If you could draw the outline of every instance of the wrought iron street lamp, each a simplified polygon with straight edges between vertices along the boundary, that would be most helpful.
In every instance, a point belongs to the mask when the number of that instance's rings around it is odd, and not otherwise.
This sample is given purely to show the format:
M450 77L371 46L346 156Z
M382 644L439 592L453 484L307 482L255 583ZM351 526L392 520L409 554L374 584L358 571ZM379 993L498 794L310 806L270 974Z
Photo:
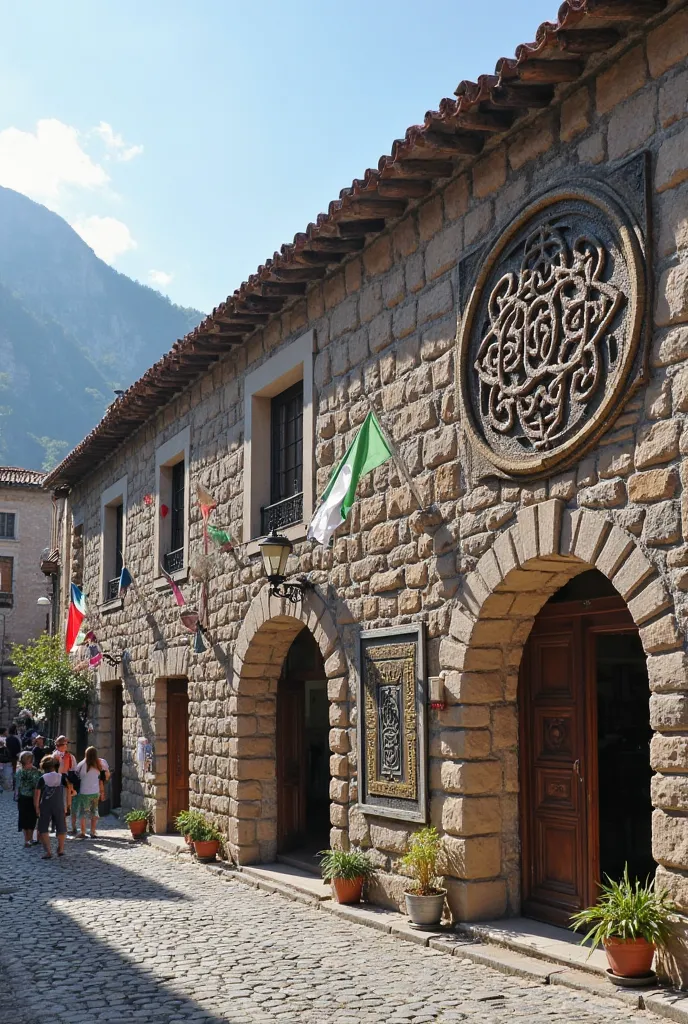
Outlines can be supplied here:
M286 583L285 572L288 558L292 551L293 545L289 539L276 533L274 528L270 533L259 545L260 550L269 584L271 596L283 598L295 604L302 600L303 594L307 591L312 590L313 586L307 578L298 578Z
M46 596L40 596L37 600L37 606L48 609L47 616L47 626L46 631L49 635L52 634L52 602L50 598Z

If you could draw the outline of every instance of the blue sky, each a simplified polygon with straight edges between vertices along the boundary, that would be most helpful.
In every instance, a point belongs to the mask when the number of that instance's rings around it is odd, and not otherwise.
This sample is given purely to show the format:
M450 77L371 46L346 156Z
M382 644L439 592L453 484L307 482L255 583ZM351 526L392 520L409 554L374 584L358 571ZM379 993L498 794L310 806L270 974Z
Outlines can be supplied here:
M106 3L89 0L0 0L0 185L12 187L56 210L78 229L100 255L124 273L155 286L177 302L209 311L297 231L302 230L347 185L390 150L391 142L453 91L460 80L492 71L497 57L511 56L517 43L531 40L540 21L556 18L557 0L438 0L428 3L388 0L366 5L318 0L266 0L248 5L226 0L122 0Z

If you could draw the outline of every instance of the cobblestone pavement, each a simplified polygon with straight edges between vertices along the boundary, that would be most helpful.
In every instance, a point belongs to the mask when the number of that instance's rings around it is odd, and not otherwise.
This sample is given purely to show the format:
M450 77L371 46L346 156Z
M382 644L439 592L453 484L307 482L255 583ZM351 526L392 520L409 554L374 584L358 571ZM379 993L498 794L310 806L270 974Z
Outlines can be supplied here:
M461 1021L489 1024L508 1022L584 1024L647 1024L657 1018L610 1001L507 977L486 967L408 943L216 875L193 863L179 862L148 847L134 844L112 818L101 823L102 838L95 841L68 840L65 857L43 862L38 848L25 850L15 822L15 806L8 794L0 796L0 1024L47 1020L69 1024L107 1024L131 1019L139 1024L253 1024L260 1021L287 1024L451 1024Z

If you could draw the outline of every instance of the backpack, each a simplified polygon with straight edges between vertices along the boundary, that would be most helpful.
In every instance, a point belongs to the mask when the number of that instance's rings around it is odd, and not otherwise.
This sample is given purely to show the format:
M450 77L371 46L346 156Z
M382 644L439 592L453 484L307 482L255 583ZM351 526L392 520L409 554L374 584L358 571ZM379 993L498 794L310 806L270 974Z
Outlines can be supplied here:
M0 747L0 764L11 764L13 759L11 752L7 748L5 744L1 744Z

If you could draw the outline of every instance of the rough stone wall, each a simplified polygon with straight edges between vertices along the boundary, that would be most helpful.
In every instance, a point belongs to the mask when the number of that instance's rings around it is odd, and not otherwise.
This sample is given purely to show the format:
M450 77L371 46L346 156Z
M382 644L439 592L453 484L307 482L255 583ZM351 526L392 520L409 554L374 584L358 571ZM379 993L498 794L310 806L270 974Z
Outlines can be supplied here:
M46 608L37 606L38 597L49 595L49 582L40 570L41 553L50 543L52 504L50 494L40 488L0 487L0 511L16 511L16 540L0 539L0 555L14 558L13 575L14 607L0 609L6 620L5 629L6 660L9 660L9 648L12 643L24 643L40 634L46 627ZM0 709L0 725L6 725L12 721L19 709L16 695L7 677L3 696L7 704ZM0 639L3 626L0 621Z
M73 491L72 506L84 519L86 589L97 592L100 492L128 473L127 563L140 585L123 609L102 614L101 637L130 651L125 676L125 804L164 799L166 757L160 680L169 672L153 647L164 637L168 653L182 649L189 680L192 802L215 814L232 836L232 849L270 850L272 832L240 818L237 800L259 807L263 796L240 796L244 756L242 700L258 701L233 663L235 643L264 585L261 561L224 556L210 587L210 623L215 646L204 655L190 655L170 597L153 591L153 510L143 504L143 495L154 491L154 447L190 424L192 485L199 478L219 500L216 518L239 536L243 517L243 374L310 328L316 333L316 470L318 495L369 409L367 399L380 399L383 415L425 504L436 503L436 513L421 513L393 462L365 477L348 522L329 549L298 542L288 570L310 572L334 621L347 669L355 665L357 630L425 620L428 675L446 670L450 707L430 715L431 813L454 847L455 909L467 918L518 910L517 722L514 702L517 667L533 617L551 588L595 560L611 535L644 560L669 602L642 619L646 650L668 668L652 684L653 748L656 860L673 874L684 905L683 879L688 867L684 694L688 689L682 653L688 604L688 487L684 457L688 450L688 119L688 13L683 9L577 87L562 89L559 103L484 152L468 173L457 176L346 263L175 400L108 462ZM491 478L471 487L462 470L463 437L456 409L457 260L556 175L602 168L644 148L651 150L654 298L650 381L627 404L599 445L563 473L528 485ZM513 576L504 592L491 593L477 633L457 634L451 615L476 616L463 582L484 559L506 544L520 514L555 498L569 511L594 510L599 544L559 574L529 567L528 589ZM332 686L332 843L369 843L381 876L376 898L394 902L401 894L398 861L409 827L361 814L357 807L354 672L338 671ZM156 770L145 778L132 760L137 735L156 736ZM253 658L249 647L239 658L262 669L274 664L274 648ZM191 549L199 551L202 528L198 509L192 506ZM272 763L269 726L261 748ZM270 630L263 624L260 641L270 647ZM626 591L630 600L646 577Z

